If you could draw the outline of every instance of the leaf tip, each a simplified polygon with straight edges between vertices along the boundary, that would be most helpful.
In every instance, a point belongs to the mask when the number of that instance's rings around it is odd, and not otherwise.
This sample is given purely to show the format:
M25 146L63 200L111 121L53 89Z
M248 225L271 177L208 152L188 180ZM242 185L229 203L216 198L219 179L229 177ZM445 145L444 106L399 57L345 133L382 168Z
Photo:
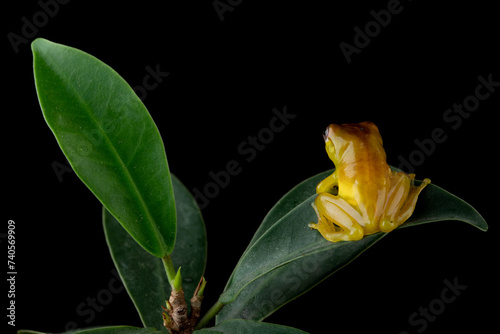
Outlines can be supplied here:
M37 38L31 42L31 48L33 52L42 50L42 49L50 43L52 43L51 42L43 38Z
M182 279L181 272L181 268L180 266L175 277L172 286L173 284L173 289L177 291L180 290L182 290Z

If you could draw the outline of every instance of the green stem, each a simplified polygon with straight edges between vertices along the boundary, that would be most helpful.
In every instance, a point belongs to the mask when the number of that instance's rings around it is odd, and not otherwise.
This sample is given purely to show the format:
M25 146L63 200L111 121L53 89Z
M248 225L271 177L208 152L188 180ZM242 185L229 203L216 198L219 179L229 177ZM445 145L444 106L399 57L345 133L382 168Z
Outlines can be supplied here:
M176 272L173 265L170 255L166 255L166 256L162 258L162 261L166 272L167 278L171 286L174 287L174 284L176 276Z
M217 301L207 312L199 322L195 328L197 330L204 328L212 318L214 318L221 309L225 304L223 304Z

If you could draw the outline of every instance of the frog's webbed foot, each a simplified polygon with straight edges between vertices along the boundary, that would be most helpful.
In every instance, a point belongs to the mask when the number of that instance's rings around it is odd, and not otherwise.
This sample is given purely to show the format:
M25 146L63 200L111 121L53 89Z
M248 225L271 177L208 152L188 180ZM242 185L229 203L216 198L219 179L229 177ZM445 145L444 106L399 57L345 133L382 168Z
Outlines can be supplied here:
M385 214L380 221L380 229L384 232L388 232L393 230L404 223L412 214L415 208L419 193L431 182L427 177L419 186L415 186L414 183L415 174L407 174L403 172L399 172L394 175L391 189L388 195L385 207Z
M316 198L313 205L312 205L318 217L318 224L310 223L309 227L318 230L324 238L331 242L355 240L358 240L362 238L364 234L364 230L359 223L362 219L361 215L344 200L338 197L328 193L321 193Z

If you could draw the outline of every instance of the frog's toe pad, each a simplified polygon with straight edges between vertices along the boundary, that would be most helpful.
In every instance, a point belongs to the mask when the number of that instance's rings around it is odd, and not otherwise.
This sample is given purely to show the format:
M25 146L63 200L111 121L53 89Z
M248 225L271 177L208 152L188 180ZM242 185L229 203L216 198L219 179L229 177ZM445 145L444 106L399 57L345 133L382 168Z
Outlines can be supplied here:
M383 220L380 224L380 230L383 232L390 232L392 231L399 226L399 225L394 222L387 220Z

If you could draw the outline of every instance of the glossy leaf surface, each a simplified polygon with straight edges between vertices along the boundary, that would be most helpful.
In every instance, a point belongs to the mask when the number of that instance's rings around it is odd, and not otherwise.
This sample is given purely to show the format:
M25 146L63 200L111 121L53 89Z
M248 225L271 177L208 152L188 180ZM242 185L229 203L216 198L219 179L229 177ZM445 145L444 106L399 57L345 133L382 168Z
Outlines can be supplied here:
M79 50L38 38L32 44L35 80L39 101L46 121L67 159L78 176L109 211L124 227L142 247L155 256L162 257L171 253L175 243L176 229L175 207L169 170L163 143L157 128L148 111L129 85L111 68L94 57Z
M114 263L130 296L133 301L145 327L162 328L163 324L160 305L165 305L165 301L169 298L171 290L161 259L151 256L135 242L109 212L103 209L103 221L106 238ZM174 190L178 221L178 228L176 244L171 257L175 266L182 266L181 272L183 280L182 285L186 295L186 299L190 299L204 271L206 262L207 248L205 227L201 213L194 198L179 180L172 174L172 181Z
M307 226L308 222L316 221L316 215L311 205L316 195L314 193L317 183L333 171L329 171L317 175L301 183L284 196L267 215L235 269L219 301L230 304L225 305L217 317L217 322L237 318L256 320L262 320L283 305L304 293L350 262L376 242L387 235L383 232L364 237L361 241L332 243L325 240L320 234L310 230ZM420 195L415 212L401 228L432 222L446 220L464 221L486 232L488 226L479 213L464 201L431 183Z
M237 319L226 321L214 327L204 329L195 331L194 334L258 334L262 333L269 334L306 334L306 332L300 330L295 328L284 326L267 323L252 321Z

